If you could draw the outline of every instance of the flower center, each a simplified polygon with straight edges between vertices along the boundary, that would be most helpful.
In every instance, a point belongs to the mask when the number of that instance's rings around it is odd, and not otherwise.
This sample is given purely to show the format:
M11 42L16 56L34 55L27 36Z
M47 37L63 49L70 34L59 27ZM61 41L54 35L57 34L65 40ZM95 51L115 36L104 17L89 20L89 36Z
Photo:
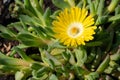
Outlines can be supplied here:
M80 36L83 31L83 27L81 23L72 23L69 27L68 25L69 29L68 27L68 32L67 32L70 37L75 38L79 36Z
M74 36L79 33L79 29L77 27L73 27L71 30L70 34L71 32L71 36L72 34Z

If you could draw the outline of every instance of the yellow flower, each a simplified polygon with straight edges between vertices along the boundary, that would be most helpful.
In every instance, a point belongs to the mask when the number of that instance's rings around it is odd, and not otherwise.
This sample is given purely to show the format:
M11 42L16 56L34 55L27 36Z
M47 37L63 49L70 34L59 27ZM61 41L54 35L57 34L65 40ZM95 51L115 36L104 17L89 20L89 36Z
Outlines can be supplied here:
M57 15L57 20L53 21L53 30L55 33L55 38L59 39L61 43L62 42L65 45L69 46L76 47L79 45L85 45L85 42L93 39L93 34L95 34L94 30L96 29L96 26L92 25L94 24L94 17L93 19L91 15L88 15L88 11L84 8L82 9L78 7L74 7L69 9L66 8L62 13L61 11L58 17Z

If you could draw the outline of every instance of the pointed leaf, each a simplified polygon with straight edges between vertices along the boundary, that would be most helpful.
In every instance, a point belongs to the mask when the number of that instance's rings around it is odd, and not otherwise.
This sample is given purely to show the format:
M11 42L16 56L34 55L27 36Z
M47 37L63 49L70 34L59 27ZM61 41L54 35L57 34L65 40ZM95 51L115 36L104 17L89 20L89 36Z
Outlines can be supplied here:
M16 38L7 33L0 33L0 36L7 39L11 40L15 40Z
M78 66L82 66L87 59L87 54L85 50L86 49L80 48L79 49L75 49L75 56L77 60L77 64Z
M16 36L16 32L12 30L11 30L8 28L4 26L0 25L0 31L4 33L9 34L11 36L15 37Z
M52 74L49 79L50 80L58 80L57 76L53 74Z
M24 78L24 73L22 72L16 72L15 76L15 80L22 80L23 76Z
M59 8L63 9L69 7L71 6L66 2L63 0L52 0L53 4Z
M24 60L29 62L33 62L33 60L25 54L25 52L21 49L17 47L12 48L15 49L16 53L17 51L18 53L22 58Z
M50 19L51 12L50 8L47 8L45 12L44 13L43 17L45 21L48 26L51 26L51 17Z
M28 46L32 47L31 46L35 47L36 45L37 47L40 46L42 47L47 45L42 39L31 34L27 33L22 33L18 35L17 38L18 39L25 45Z

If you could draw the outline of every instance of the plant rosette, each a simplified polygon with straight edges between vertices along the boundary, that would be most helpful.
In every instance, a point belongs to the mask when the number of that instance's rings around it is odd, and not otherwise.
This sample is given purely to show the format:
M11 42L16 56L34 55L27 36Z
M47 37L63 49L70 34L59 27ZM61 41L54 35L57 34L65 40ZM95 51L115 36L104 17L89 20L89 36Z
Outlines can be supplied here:
M101 0L51 0L53 6L56 6L54 11L50 8L45 6L44 0L15 0L15 4L12 10L11 16L18 18L18 22L11 23L6 26L0 25L0 36L7 39L19 42L19 45L13 47L9 55L6 55L0 52L0 66L1 74L15 74L15 80L62 80L60 79L67 80L88 80L109 79L120 79L120 62L119 64L120 56L120 47L119 49L120 41L120 25L119 27L120 21L120 6L119 4L120 0L113 0L109 1ZM19 58L14 57L15 53L21 57ZM36 49L33 52L29 49L34 48ZM26 53L28 49L30 53Z

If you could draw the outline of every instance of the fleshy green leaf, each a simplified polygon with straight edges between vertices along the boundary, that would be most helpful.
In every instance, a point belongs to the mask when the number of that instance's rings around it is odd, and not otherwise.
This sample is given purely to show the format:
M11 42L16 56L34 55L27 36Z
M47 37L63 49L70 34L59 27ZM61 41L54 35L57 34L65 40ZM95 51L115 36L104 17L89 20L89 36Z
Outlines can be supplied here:
M115 61L120 60L120 49L118 49L118 51L112 55L111 54L110 59Z
M43 27L43 23L42 22L39 18L35 17L31 17L27 15L20 15L19 18L26 24L31 25L32 24L36 26L40 26Z
M47 8L45 12L44 13L43 17L47 25L50 26L52 22L51 21L51 17L50 19L51 12L50 8Z
M88 56L87 61L84 63L90 63L95 59L96 53L95 48L93 48Z
M100 75L96 72L92 72L87 75L85 75L85 80L96 80L99 76Z
M28 33L22 33L18 35L17 38L19 40L25 45L28 46L34 46L32 47L38 46L36 47L40 46L42 47L47 45L46 44L41 38L40 38Z
M110 13L114 11L117 5L119 4L120 0L112 0L108 7L109 8L107 8Z
M28 66L29 64L29 63L21 59L20 59L9 57L5 55L0 52L0 64L5 65L18 66Z
M38 70L43 67L42 66L40 63L38 63L34 62L34 63L31 64L31 68L34 70Z
M65 50L67 51L63 52L63 54L62 54L64 59L67 60L71 59L70 58L70 54L71 54L69 50Z
M90 8L90 13L93 15L95 15L95 6L93 2L91 1L93 0L87 0Z
M50 80L58 80L57 76L53 74L52 74L49 79Z
M47 36L48 38L47 33L44 28L36 26L34 26L32 25L31 27L33 30L34 31L38 34L37 35L41 37L42 38L47 38Z
M95 25L101 25L107 22L108 20L108 16L99 16L96 21Z
M62 11L60 10L56 10L50 17L54 19L56 19L56 16L58 16L58 14Z
M117 21L115 20L120 20L120 14L116 14L118 15L113 16L108 19L108 22Z
M4 37L5 38L10 39L8 38L12 39L13 38L14 40L16 36L16 32L12 30L10 30L10 29L5 27L5 26L0 25L0 32L1 30L0 36Z
M14 28L18 31L21 32L26 32L26 29L25 31L21 23L22 22L15 22L7 25L9 26L7 27Z
M48 63L51 67L51 68L55 65L61 65L61 62L58 60L53 56L46 51L42 51L41 53L42 59L48 66Z
M42 80L46 79L48 76L47 72L47 68L45 67L43 67L38 70L33 70L32 74L33 76L33 78L37 79Z
M104 8L105 3L104 5L105 0L100 0L99 5L97 10L97 14L100 16L104 15L103 14Z
M96 71L99 73L101 73L108 67L110 60L110 56L108 54L106 57L100 65Z
M22 80L23 76L24 78L24 73L22 72L16 72L15 76L15 80Z
M24 2L25 8L32 12L35 16L36 15L35 11L30 1L31 0L24 0Z
M52 0L53 4L59 8L63 9L69 7L71 6L66 2L63 0Z
M86 49L84 49L80 47L79 49L75 49L75 56L77 60L77 64L78 66L82 66L87 59L87 54L85 50Z
M31 3L33 7L37 9L38 10L43 14L43 5L39 4L39 0L33 0L29 0L33 3ZM40 1L44 1L42 0L40 0Z
M33 60L25 54L25 52L21 49L17 47L12 48L15 49L16 53L17 51L18 53L22 58L24 60L28 61L29 62L33 62Z
M7 33L0 33L0 36L7 39L11 40L15 40L16 38Z
M89 73L90 72L78 66L75 66L73 67L76 72L78 76L82 76Z

